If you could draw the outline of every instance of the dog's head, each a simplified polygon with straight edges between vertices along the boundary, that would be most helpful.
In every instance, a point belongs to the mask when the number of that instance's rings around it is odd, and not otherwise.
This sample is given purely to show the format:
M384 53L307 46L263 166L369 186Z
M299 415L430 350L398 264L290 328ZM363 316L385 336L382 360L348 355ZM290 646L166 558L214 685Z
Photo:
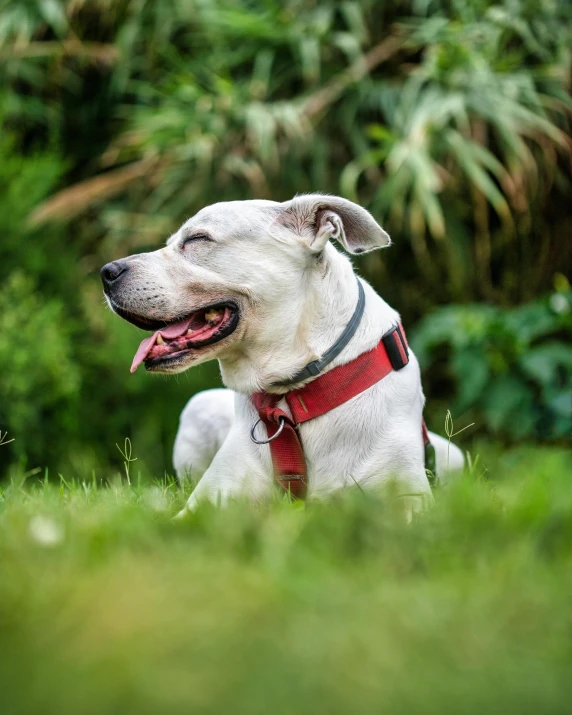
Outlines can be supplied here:
M123 318L154 334L142 343L134 359L132 370L144 362L146 369L154 372L175 373L205 361L244 349L245 338L254 339L275 333L280 324L299 315L304 284L312 272L322 270L329 239L338 239L350 253L358 254L389 245L389 237L366 210L346 199L321 195L304 195L284 203L257 200L220 203L206 207L185 223L168 241L166 247L151 253L138 254L107 264L101 271L105 294L111 308Z

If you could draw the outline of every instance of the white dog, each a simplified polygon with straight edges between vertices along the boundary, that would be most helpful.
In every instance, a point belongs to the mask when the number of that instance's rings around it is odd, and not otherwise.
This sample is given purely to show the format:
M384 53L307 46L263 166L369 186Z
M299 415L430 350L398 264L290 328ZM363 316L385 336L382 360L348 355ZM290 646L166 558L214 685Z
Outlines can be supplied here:
M310 388L326 401L332 393L320 395L320 384L327 385L328 374L345 376L350 367L379 352L380 340L398 326L401 318L364 280L356 278L350 261L329 242L338 239L349 253L361 253L390 245L390 238L366 210L344 199L321 195L305 195L282 204L269 201L227 202L206 207L184 224L163 249L109 263L101 270L105 293L111 308L126 320L154 333L140 344L131 371L143 362L149 372L177 373L210 359L218 358L224 383L232 391L214 390L195 396L184 411L175 448L175 466L180 476L190 470L199 481L186 506L192 510L202 499L220 503L242 495L260 501L276 490L277 453L265 441L286 428L276 440L292 439L303 451L301 472L310 497L322 497L343 487L357 484L363 489L389 488L392 497L401 499L408 516L433 501L425 468L422 416L424 402L417 360L411 351L402 363L365 389L358 390L354 376L350 395L321 415L303 422L292 416L293 402L283 395L303 397ZM461 450L436 435L428 433L437 453L437 474L441 478L463 466ZM277 410L264 413L267 397ZM292 457L291 446L285 445L287 460ZM398 346L403 358L403 336Z

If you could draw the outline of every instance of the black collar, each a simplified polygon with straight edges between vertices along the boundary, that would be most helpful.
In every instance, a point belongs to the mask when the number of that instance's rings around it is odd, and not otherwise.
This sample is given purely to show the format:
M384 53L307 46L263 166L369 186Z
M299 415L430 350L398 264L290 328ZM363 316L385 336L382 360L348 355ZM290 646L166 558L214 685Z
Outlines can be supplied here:
M273 383L273 386L280 387L297 383L305 380L311 377L315 377L321 373L323 369L337 357L350 341L354 335L360 323L364 312L365 304L365 293L359 277L356 276L358 287L358 302L355 310L350 320L342 334L334 344L326 351L321 359L313 361L309 363L292 377L287 380Z

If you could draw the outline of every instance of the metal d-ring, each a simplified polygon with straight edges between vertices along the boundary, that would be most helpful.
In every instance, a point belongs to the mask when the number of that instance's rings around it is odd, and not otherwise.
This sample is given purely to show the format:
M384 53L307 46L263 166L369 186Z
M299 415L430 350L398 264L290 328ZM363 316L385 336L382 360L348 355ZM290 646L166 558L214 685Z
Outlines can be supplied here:
M250 432L250 437L253 442L258 445L268 444L277 438L281 433L285 424L285 420L281 415L278 419L279 425L278 429L270 438L263 440L258 440L254 435L255 430L257 425L262 421L260 417L253 425Z

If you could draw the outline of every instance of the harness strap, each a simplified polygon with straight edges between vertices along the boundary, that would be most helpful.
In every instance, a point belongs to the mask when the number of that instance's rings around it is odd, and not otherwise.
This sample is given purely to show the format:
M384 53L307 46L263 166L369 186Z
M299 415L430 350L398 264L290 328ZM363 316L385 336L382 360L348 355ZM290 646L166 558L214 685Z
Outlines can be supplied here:
M260 392L252 396L260 418L266 428L270 446L276 482L282 489L298 499L304 499L307 492L307 468L302 446L298 435L296 422L282 410L276 407L282 396Z
M302 446L297 429L298 425L325 414L363 392L384 378L393 371L399 371L409 363L408 345L402 326L398 325L385 334L376 347L345 364L332 369L304 386L282 395L276 395L263 392L255 393L252 397L260 418L266 427L275 474L275 479L281 488L298 498L304 498L307 490L307 468ZM291 416L276 406L285 397Z

